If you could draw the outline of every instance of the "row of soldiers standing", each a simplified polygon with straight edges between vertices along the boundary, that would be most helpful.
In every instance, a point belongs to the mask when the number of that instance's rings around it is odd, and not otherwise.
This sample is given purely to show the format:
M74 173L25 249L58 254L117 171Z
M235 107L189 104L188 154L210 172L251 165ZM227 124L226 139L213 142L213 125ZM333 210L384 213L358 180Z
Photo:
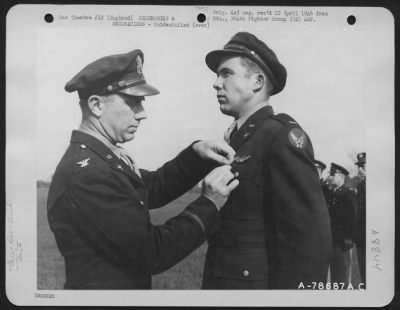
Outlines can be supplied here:
M315 165L319 173L321 184L328 206L331 222L331 228L333 244L333 252L330 267L330 283L344 283L344 285L349 285L351 281L352 265L352 249L356 244L358 263L360 272L361 282L365 289L366 273L365 267L366 257L366 153L357 153L357 161L355 164L358 168L357 185L354 190L345 185L346 178L349 174L348 170L341 166L335 163L331 163L329 175L326 179L322 179L322 173L326 166L323 162L315 160Z

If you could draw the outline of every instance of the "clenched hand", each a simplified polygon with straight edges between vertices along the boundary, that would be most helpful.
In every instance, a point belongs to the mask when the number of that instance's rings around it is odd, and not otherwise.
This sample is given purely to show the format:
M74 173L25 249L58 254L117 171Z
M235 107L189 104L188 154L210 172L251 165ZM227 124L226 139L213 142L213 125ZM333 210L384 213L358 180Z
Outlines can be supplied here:
M219 211L226 202L229 197L230 193L239 185L239 180L234 178L238 175L234 175L231 171L231 166L225 165L216 168L209 173L202 182L202 195L213 201Z
M221 140L206 140L202 141L196 142L193 146L194 151L203 159L209 159L217 162L222 165L227 165L232 163L234 158L235 152L225 141Z

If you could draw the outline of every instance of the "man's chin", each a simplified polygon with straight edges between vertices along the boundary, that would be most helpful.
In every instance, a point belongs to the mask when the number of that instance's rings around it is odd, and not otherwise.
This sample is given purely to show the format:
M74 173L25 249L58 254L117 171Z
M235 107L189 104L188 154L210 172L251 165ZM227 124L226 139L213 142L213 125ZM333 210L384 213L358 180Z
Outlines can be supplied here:
M220 110L223 114L231 116L233 116L233 111L230 110L229 107L226 106L222 104L220 106Z
M124 137L124 143L127 142L132 141L135 137L135 132L133 133L129 133L125 135L124 135L123 139Z

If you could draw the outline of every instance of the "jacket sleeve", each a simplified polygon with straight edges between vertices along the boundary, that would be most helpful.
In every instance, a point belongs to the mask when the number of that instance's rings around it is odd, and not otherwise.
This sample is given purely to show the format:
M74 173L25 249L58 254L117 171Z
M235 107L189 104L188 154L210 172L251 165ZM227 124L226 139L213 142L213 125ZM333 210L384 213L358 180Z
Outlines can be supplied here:
M205 241L207 236L214 232L219 223L219 215L216 207L211 201L202 196L196 200L181 213L164 224L159 226L153 226L150 221L148 209L140 204L140 200L132 196L129 190L125 188L110 175L106 173L88 173L84 172L75 177L66 193L70 206L71 215L81 234L94 246L100 250L111 259L117 260L123 264L136 264L150 271L159 271L172 266Z
M285 126L278 132L271 143L269 159L265 164L268 168L270 193L271 205L270 215L272 227L274 238L271 242L272 247L271 254L271 288L297 288L301 281L305 284L314 281L326 281L327 273L331 251L331 239L329 215L316 170L313 165L314 157L311 142L304 132L305 143L297 145L290 138L290 126Z
M214 204L207 197L201 196L175 218L168 220L164 225L152 226L150 235L152 239L152 264L151 269L153 274L157 274L166 270L188 255L199 246L215 232L220 222L218 211ZM175 226L178 218L183 222L184 218L187 222L179 226Z
M142 178L149 194L149 208L152 209L161 207L185 193L195 185L210 171L217 166L214 162L201 159L195 152L192 146L194 143L182 151L177 157L172 160L167 162L160 168L155 171L149 172L151 171L141 170Z

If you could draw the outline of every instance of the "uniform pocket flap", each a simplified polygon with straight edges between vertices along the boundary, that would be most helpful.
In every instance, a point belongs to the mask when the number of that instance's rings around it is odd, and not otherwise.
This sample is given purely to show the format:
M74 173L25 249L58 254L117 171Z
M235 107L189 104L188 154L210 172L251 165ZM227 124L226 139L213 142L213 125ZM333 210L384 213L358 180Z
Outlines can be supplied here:
M238 172L239 174L238 179L240 180L238 181L243 180L250 181L258 185L261 183L262 173L262 167L259 165L247 163L245 164L232 164L232 171L233 173Z
M217 248L216 255L215 268L214 272L216 276L226 278L248 280L259 280L268 278L268 260L267 253L265 248Z

